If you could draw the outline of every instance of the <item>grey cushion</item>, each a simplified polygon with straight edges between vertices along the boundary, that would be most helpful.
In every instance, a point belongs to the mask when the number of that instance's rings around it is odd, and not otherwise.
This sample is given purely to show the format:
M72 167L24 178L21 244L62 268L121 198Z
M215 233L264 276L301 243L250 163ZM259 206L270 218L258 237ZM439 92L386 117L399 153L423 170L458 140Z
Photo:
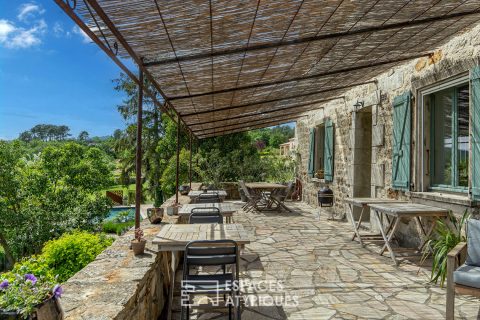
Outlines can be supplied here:
M467 265L476 266L480 267L480 220L472 219L467 220L467 256L466 263Z
M480 267L475 266L471 266L465 264L461 266L453 273L455 283L458 284L471 287L480 288Z

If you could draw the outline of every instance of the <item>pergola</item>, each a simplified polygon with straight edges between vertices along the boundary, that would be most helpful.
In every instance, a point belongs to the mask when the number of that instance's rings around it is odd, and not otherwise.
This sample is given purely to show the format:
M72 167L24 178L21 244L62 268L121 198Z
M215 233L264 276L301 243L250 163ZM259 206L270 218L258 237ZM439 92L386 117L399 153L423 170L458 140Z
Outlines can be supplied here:
M397 65L409 60L432 54L433 50L469 26L478 23L480 16L480 4L478 0L236 0L211 0L207 1L181 0L54 0L93 41L142 88L143 77L147 78L163 98L163 102L156 100L154 91L140 90L140 106L143 92L153 98L158 107L174 119L189 132L190 136L200 139L271 126L293 121L314 108L316 104L338 98L350 88L370 82L378 75ZM139 77L131 72L121 61L126 58L131 59L139 66ZM141 186L139 171L141 150L137 147L137 201ZM140 107L137 142L141 140L141 111Z

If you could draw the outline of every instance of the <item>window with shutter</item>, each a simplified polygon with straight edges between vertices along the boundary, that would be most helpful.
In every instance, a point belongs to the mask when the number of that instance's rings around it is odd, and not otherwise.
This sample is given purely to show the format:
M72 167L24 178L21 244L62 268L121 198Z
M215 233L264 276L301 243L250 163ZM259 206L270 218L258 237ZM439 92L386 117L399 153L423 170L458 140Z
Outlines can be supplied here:
M327 119L325 123L325 133L324 156L324 175L325 181L333 181L334 165L334 127L333 123L331 119Z
M395 98L393 104L393 145L392 178L392 188L396 190L409 190L410 182L410 161L411 139L411 112L410 108L411 100L411 95L409 91Z
M480 200L480 129L480 65L471 70L471 88L472 92L471 96L472 102L472 112L471 110L472 117L471 121L472 129L471 147L472 157L472 164L471 168L472 172L472 181L471 179L472 195L473 199Z
M314 177L315 171L314 164L315 158L314 160L315 154L315 129L313 128L310 129L309 144L309 149L308 168L308 174L310 177Z

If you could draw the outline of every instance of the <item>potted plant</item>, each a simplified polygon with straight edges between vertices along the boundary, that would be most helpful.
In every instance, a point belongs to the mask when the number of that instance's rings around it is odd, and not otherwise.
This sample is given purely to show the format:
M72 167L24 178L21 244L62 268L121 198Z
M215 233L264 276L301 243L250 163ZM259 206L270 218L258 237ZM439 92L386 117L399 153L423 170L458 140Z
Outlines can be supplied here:
M59 320L63 319L63 313L58 300L61 296L63 292L62 287L58 284L54 284L54 282L42 277L37 278L32 274L22 274L5 274L5 279L0 279L0 319L13 320L13 319L46 320Z
M188 194L190 190L190 189L189 185L182 185L180 186L179 187L179 193L182 195L188 195Z
M140 228L136 229L135 230L135 239L131 240L131 246L133 251L135 255L139 255L144 253L146 243L146 239L142 237L145 235L144 234L142 229Z
M155 191L155 196L154 207L147 210L147 215L149 219L149 221L153 224L157 224L161 222L163 218L164 214L164 209L160 207L163 203L163 193L161 189L157 188Z
M426 243L421 261L421 266L431 254L433 260L431 273L430 282L435 283L440 282L440 286L443 287L446 279L447 271L447 255L455 246L461 242L466 242L467 240L463 232L465 228L467 220L470 218L470 212L466 209L459 221L451 211L448 214L448 219L437 219L434 231Z

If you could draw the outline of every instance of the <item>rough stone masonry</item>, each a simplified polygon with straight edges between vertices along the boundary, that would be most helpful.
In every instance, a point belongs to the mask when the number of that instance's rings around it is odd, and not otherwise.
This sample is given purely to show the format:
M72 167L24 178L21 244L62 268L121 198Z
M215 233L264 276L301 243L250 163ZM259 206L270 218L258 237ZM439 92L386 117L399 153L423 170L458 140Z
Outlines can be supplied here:
M313 205L317 205L317 191L327 184L323 180L310 178L307 173L309 154L309 130L323 123L326 118L330 118L334 124L334 171L333 182L328 184L335 194L334 212L343 218L348 207L342 199L355 196L405 199L450 209L456 214L461 214L466 208L476 213L478 209L467 195L452 194L445 192L421 192L420 185L419 143L418 138L421 128L418 119L419 111L418 91L425 87L433 85L442 81L468 72L475 66L480 65L480 26L476 26L451 40L436 50L433 55L400 65L377 77L374 82L353 88L345 93L344 98L318 104L316 109L297 121L296 132L297 144L298 174L303 184L303 200ZM396 191L392 189L392 147L393 113L392 103L394 98L408 90L412 91L413 99L411 106L412 117L411 174L411 192ZM400 227L400 238L409 243L416 243L418 233L413 224L408 225L406 220ZM362 163L362 154L366 154L366 148L372 152L367 164ZM363 145L365 132L371 135L371 143L367 146ZM363 124L361 119L364 112L368 113L369 121L367 125ZM363 106L356 104L363 101ZM370 132L365 128L370 126Z

